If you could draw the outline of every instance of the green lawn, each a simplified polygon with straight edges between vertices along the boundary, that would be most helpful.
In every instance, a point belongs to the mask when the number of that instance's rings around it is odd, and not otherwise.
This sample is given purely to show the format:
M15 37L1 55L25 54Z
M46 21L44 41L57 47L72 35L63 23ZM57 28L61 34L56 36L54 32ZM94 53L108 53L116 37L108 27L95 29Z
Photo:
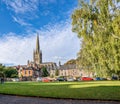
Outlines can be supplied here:
M55 82L51 83L33 82L8 82L2 85L0 83L0 93L5 94L13 94L17 95L34 96L47 97L64 98L70 98L87 99L94 99L111 100L120 100L120 81L93 81L89 82Z

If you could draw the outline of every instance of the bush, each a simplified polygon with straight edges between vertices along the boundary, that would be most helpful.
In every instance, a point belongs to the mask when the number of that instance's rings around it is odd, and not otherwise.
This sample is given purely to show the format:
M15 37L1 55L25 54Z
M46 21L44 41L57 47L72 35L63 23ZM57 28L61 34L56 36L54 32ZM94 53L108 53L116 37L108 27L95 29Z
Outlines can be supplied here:
M18 75L14 74L13 75L12 73L11 78L18 78Z

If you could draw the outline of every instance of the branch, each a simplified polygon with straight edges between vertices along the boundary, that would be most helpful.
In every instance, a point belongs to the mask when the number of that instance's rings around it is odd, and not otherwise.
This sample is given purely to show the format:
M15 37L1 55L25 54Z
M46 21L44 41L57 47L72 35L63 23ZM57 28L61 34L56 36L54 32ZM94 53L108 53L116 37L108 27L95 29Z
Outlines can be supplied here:
M113 34L111 35L115 38L120 39L120 37L117 36Z

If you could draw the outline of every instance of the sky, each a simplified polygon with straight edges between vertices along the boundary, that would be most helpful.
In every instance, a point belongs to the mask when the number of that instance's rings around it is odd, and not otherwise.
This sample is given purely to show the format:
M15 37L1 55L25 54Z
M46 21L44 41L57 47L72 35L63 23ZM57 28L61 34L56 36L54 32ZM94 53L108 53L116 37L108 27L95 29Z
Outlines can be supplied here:
M80 48L80 41L77 36L77 34L73 33L71 29L72 29L71 22L72 22L71 15L75 9L78 5L78 1L76 0L0 0L0 63L2 63L8 65L23 65L27 64L27 60L33 61L33 50L35 49L36 41L36 37L37 33L39 34L40 46L41 51L42 49L43 58L43 62L54 62L58 63L60 60L62 64L71 59L75 59Z

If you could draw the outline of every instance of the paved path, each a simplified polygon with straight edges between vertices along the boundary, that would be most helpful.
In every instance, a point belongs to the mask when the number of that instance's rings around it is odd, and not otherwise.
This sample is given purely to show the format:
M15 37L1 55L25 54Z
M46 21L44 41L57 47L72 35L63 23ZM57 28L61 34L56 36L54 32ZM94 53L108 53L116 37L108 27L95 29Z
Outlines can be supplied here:
M44 98L30 97L26 97L16 96L4 95L0 94L0 104L120 104L120 102L116 101L99 101L85 100L77 100L63 99L56 99Z

